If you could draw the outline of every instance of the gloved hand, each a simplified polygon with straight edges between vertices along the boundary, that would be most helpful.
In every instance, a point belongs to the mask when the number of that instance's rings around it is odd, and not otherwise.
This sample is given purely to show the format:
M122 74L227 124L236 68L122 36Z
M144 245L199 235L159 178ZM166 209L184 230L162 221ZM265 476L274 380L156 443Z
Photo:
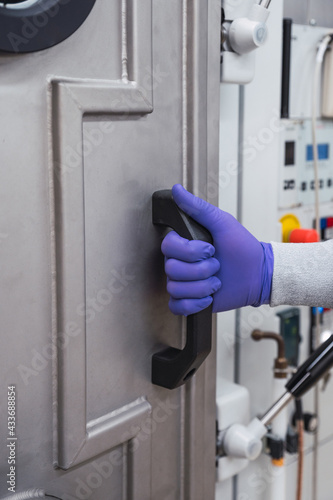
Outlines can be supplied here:
M165 270L168 278L167 289L171 296L169 306L174 314L187 315L196 313L207 307L213 302L213 312L225 311L249 305L256 306L269 303L270 298L274 261L271 244L261 243L238 222L234 217L186 191L181 185L177 184L172 189L174 200L181 209L210 231L214 245L197 240L188 241L173 231L166 236L162 243L162 251L165 256Z

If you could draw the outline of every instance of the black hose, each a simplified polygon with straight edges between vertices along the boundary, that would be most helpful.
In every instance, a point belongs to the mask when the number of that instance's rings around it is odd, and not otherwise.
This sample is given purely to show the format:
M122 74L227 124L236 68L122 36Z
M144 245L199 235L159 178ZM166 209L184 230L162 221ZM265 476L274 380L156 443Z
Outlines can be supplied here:
M283 51L282 62L282 82L281 89L282 87L281 104L281 118L289 118L289 105L290 83L290 71L291 49L291 40L292 20L287 18L283 20L283 46L282 53Z

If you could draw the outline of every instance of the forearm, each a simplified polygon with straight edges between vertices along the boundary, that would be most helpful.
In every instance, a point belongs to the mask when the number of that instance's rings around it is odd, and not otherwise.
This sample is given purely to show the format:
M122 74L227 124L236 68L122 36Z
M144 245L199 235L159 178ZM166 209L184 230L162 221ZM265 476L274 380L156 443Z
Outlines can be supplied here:
M299 243L295 244L289 243L272 243L274 258L274 267L270 305L272 306L283 305L298 305L319 306L333 308L333 239L326 242L305 244Z

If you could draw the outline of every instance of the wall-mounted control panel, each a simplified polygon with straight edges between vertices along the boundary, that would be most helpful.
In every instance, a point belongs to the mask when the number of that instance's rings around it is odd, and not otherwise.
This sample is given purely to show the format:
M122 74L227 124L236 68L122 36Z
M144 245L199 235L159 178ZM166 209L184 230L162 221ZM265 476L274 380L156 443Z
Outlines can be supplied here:
M280 138L280 159L279 194L279 208L283 209L306 205L314 204L315 198L314 192L315 188L314 171L313 151L311 127L311 120L282 120L283 129ZM326 121L317 121L317 145L318 153L319 175L320 202L329 202L333 200L333 122L324 120Z

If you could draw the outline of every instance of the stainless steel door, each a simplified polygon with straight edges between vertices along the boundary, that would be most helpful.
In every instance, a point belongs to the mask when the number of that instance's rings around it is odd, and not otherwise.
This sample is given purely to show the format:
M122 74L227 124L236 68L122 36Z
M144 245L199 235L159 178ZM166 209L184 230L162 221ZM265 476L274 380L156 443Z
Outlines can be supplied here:
M168 311L159 232L151 223L151 194L158 189L169 188L177 181L213 201L217 194L219 86L219 6L212 0L99 0L81 28L65 42L45 51L21 55L0 55L1 212L0 217L1 307L1 461L0 497L10 494L7 474L11 472L16 492L39 488L64 500L83 499L102 500L213 499L215 474L215 349L191 381L173 392L151 384L151 355L165 345L182 346L185 324ZM8 426L8 386L15 389L15 454L15 470L10 470L8 443L14 442Z

